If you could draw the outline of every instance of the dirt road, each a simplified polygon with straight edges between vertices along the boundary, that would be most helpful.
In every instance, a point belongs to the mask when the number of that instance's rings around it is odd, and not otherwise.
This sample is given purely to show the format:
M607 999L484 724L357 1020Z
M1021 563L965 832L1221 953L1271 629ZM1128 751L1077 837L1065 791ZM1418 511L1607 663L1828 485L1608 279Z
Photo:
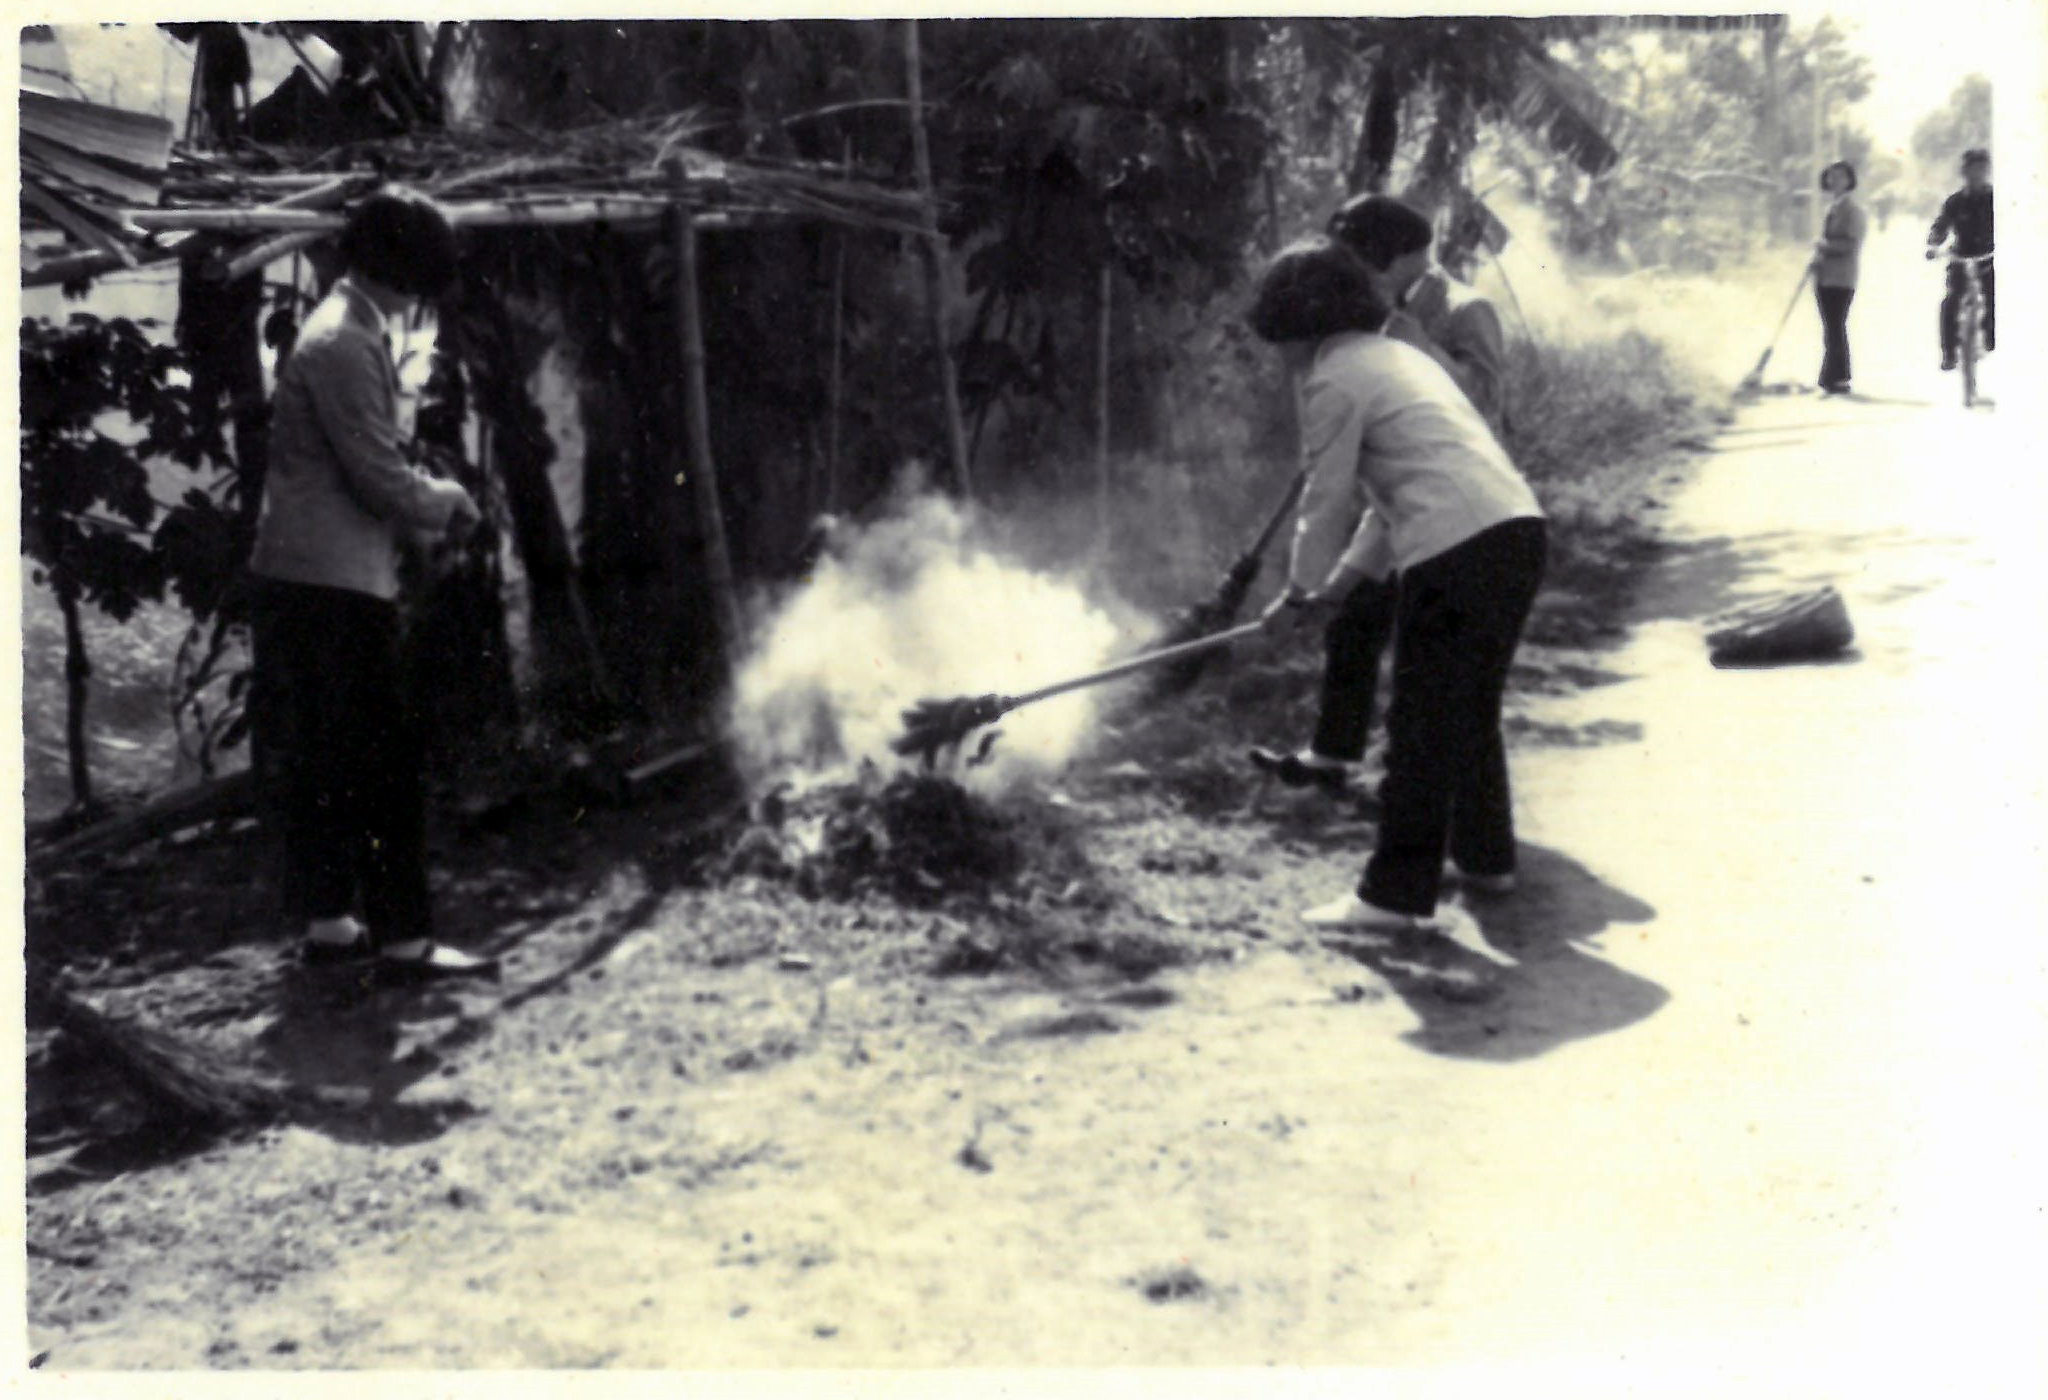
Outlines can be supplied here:
M1919 1379L1928 1393L2030 1394L2043 1374L2043 1229L2033 1132L2042 1083L2038 746L2040 602L2027 585L2042 493L1988 412L1965 417L1921 355L1876 350L1879 326L1923 349L1924 285L1859 307L1861 402L1773 396L1750 408L1666 501L1671 547L1638 602L1629 641L1596 659L1608 682L1539 702L1517 757L1525 887L1470 909L1452 946L1420 965L1380 948L1317 945L1291 916L1351 880L1359 854L1343 841L1258 843L1222 859L1261 862L1238 957L1123 989L937 984L882 1038L849 1031L869 990L820 972L788 1009L801 1052L761 1072L693 1082L571 1080L573 1051L522 1059L509 1032L447 1073L487 1113L411 1146L349 1144L295 1130L160 1173L149 1188L160 1209L232 1211L205 1178L238 1170L246 1229L273 1228L289 1182L324 1179L341 1216L372 1152L416 1198L403 1229L359 1236L323 1264L193 1298L176 1277L146 1277L116 1316L37 1337L57 1366L658 1367L1130 1365L1603 1366L1671 1393L1855 1394ZM1860 633L1857 654L1839 664L1760 671L1711 669L1695 622L1738 598L1826 578L1844 590ZM679 1026L709 1002L762 993L776 971L672 974L664 1005ZM611 984L667 976L658 924L611 955ZM587 1139L611 1145L618 1165L564 1185L558 1164L594 1160ZM519 1096L558 1095L545 1134L522 1126ZM591 1025L592 1044L645 1037L639 1022ZM1189 877L1184 920L1223 896ZM1156 844L1212 840L1191 825Z

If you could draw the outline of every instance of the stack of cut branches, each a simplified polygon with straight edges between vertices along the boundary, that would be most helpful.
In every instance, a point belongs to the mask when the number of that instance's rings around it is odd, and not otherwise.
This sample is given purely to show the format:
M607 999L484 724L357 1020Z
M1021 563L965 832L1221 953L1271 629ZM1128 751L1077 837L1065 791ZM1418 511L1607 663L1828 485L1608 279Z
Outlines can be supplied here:
M821 220L915 236L921 232L921 196L833 165L717 155L698 142L707 127L692 113L603 123L559 132L535 132L501 127L429 132L317 151L247 144L236 153L179 151L172 160L161 208L129 211L134 223L142 228L253 232L315 232L340 223L338 212L306 203L307 194L336 185L367 186L386 180L407 183L443 201L458 227L658 220L675 195L673 169L681 168L685 193L702 221L736 223L792 218Z

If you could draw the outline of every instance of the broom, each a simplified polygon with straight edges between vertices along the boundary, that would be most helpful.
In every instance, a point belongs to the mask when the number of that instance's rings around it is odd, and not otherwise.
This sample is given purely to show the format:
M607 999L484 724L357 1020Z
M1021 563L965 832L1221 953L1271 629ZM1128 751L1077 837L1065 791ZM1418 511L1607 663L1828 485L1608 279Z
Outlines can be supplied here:
M1785 313L1753 370L1737 386L1736 393L1752 392L1761 388L1763 375L1774 351L1775 346L1799 301L1808 280L1813 274L1813 267L1809 264L1803 271L1786 308Z
M173 1130L214 1131L276 1123L307 1106L291 1089L155 1029L108 1016L67 991L43 970L31 965L27 978L27 1014L35 1022L54 1026L73 1041L83 1055L112 1071L143 1103L158 1126Z
M1171 648L1218 633L1235 620L1261 570L1265 553L1296 505L1307 483L1307 472L1297 473L1253 543L1234 563L1211 597L1181 612L1156 640L1155 649ZM1193 687L1214 654L1213 650L1203 648L1167 665L1146 690L1148 699L1168 699Z

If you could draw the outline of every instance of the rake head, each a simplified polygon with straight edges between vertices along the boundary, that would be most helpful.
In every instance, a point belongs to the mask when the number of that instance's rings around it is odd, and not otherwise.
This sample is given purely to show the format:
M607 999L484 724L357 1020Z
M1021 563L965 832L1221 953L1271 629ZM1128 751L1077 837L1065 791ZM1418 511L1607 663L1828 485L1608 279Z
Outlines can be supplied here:
M959 746L972 731L1000 719L1011 706L1010 698L996 694L921 700L902 712L904 730L890 745L892 752L905 757L921 757L927 769L934 766L941 751Z

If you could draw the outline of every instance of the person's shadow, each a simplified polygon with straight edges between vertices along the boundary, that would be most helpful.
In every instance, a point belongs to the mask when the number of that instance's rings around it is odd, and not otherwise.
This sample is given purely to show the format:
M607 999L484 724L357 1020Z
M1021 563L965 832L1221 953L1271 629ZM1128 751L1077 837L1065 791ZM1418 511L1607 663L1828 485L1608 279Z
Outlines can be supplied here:
M302 1111L303 1124L341 1140L396 1145L427 1141L477 1110L463 1099L400 1100L401 1095L441 1067L445 1059L428 1043L399 1053L405 1027L459 1018L464 1009L439 990L385 987L358 971L291 968L280 979L274 1017L255 1039L266 1065L288 1083L310 1092L308 1100L325 1106Z
M1667 990L1584 950L1582 946L1614 927L1649 923L1657 912L1649 904L1605 883L1569 856L1526 842L1520 848L1517 891L1505 896L1464 895L1447 932L1397 939L1362 937L1331 940L1331 946L1371 968L1401 996L1423 1023L1403 1037L1428 1052L1462 1058L1509 1061L1531 1058L1570 1042L1616 1031L1648 1018L1670 1000Z

